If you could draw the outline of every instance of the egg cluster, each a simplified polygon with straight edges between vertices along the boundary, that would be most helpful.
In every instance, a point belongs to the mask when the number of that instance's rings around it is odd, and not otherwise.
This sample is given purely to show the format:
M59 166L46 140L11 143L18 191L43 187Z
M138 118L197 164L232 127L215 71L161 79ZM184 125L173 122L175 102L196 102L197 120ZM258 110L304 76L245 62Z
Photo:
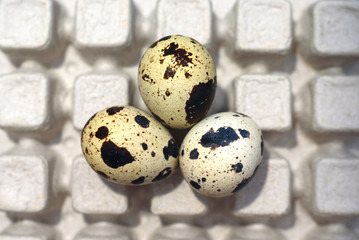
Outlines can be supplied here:
M143 185L158 181L168 177L173 173L179 163L183 176L194 190L206 196L219 197L229 196L242 188L251 178L263 158L263 139L261 131L252 119L243 114L231 112L218 113L203 119L207 113L213 101L217 84L215 64L208 51L197 41L188 37L176 35L165 37L152 44L144 54L139 65L138 82L141 95L146 105L154 117L140 110L130 106L114 106L100 111L88 120L82 131L82 151L89 165L101 176L111 181L127 185ZM192 127L185 137L179 150L176 142L166 127L177 129L184 129Z

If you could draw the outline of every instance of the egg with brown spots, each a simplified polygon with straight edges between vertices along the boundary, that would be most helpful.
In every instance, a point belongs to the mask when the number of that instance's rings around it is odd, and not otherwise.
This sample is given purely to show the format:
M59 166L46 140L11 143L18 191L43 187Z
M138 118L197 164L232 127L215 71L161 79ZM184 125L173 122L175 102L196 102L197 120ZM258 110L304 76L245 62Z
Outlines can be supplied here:
M115 106L100 111L90 118L83 129L81 139L82 151L88 163L98 174L107 179L114 182L127 185L143 185L159 181L171 175L178 164L178 148L175 141L167 129L149 114L130 106Z
M175 35L165 37L152 44L144 54L139 64L138 82L141 95L146 105L156 118L166 125L172 128L181 129L189 128L198 122L205 116L209 109L214 98L217 83L216 78L216 70L214 62L208 51L198 42L191 38L184 36Z
M250 118L243 114L231 112L226 112L213 115L206 118L194 126L185 137L181 146L179 164L184 177L193 189L203 195L214 197L223 197L231 195L238 191L247 184L254 174L263 157L263 139L261 131L255 122Z

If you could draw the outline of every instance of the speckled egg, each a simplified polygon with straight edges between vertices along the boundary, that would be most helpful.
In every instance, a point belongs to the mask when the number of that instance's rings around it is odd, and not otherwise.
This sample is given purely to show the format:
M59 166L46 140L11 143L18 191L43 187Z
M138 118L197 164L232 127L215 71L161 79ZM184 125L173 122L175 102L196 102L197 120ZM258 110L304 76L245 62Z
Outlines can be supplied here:
M193 127L188 133L184 139L180 149L180 158L179 162L181 170L185 179L195 191L207 196L216 197L223 197L231 195L241 189L251 178L255 172L263 157L263 141L262 132L254 121L249 117L243 114L231 112L225 112L213 115L206 118Z
M148 114L133 107L127 106L115 106L100 111L90 118L83 129L81 140L83 153L90 166L101 176L111 181L127 185L141 185L159 181L171 175L174 171L178 163L178 148L175 141L167 129L161 125L158 121Z
M215 96L216 84L217 86L215 65L212 58L209 53L200 43L193 39L185 36L174 35L165 37L152 44L142 57L139 67L138 82L141 95L145 103L154 116L164 124L172 128L181 129L189 128L201 120L207 113Z

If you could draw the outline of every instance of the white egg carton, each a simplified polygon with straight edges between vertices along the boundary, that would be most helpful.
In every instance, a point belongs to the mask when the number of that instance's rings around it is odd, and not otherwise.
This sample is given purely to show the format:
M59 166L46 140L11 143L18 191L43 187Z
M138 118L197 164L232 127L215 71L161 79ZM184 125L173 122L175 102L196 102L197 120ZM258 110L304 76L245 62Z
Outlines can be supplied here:
M28 0L1 0L0 5L0 161L0 240L29 239L63 240L108 239L184 239L217 239L221 240L278 239L298 240L327 239L359 239L359 52L359 1L355 0L148 0ZM208 48L216 62L218 86L215 99L208 114L230 110L242 112L252 117L264 131L265 147L265 158L253 180L233 197L218 199L202 197L191 190L179 171L172 177L157 184L139 187L126 187L103 181L85 162L80 147L81 128L93 113L107 106L120 104L131 105L147 110L139 94L137 83L137 70L140 57L151 43L168 34L183 34L193 37ZM184 137L184 132L176 131L178 138Z

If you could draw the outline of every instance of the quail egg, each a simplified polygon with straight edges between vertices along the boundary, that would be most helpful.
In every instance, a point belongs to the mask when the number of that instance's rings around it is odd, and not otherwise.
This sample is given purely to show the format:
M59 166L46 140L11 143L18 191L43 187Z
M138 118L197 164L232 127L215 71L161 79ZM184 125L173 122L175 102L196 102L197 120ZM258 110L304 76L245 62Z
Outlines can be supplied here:
M156 182L169 176L173 173L178 163L178 148L175 141L167 129L149 114L130 106L114 106L100 111L90 118L83 129L81 139L83 153L89 165L101 176L111 181L127 185L142 185Z
M189 128L198 122L205 116L209 109L214 98L217 84L215 64L209 53L200 43L193 39L185 36L174 35L165 37L152 44L144 54L140 62L138 77L139 89L142 97L146 105L153 115L164 124L172 128L181 129Z
M214 197L223 197L231 195L241 189L251 178L255 172L263 157L263 141L262 132L254 121L249 117L243 114L231 112L225 112L209 116L194 126L185 137L181 146L179 164L184 177L193 189L203 195Z

